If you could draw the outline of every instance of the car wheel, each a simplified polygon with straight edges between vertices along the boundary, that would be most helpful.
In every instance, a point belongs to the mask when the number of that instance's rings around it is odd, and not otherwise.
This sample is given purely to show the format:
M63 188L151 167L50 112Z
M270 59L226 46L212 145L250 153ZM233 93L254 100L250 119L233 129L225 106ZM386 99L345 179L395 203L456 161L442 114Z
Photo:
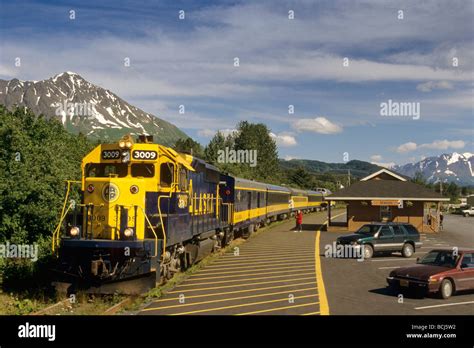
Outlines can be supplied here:
M414 249L412 245L408 243L405 243L402 249L402 255L407 258L412 256L414 252Z
M440 288L440 294L443 299L448 299L453 293L453 286L452 282L448 279L444 279L441 283Z
M364 244L363 247L363 254L365 259L368 259L372 258L374 251L373 247L370 245Z
M466 213L465 212L464 217L469 217L469 215L470 214Z

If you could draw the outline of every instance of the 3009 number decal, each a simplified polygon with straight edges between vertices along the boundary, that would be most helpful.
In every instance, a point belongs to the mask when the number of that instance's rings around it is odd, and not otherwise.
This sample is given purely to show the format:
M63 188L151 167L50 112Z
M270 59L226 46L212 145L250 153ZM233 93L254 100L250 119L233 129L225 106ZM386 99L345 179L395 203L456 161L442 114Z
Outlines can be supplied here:
M157 157L157 152L153 151L149 151L138 150L134 151L133 151L132 155L133 159L140 160L155 160Z
M106 150L102 151L102 158L105 159L119 159L120 157L120 151L118 150Z

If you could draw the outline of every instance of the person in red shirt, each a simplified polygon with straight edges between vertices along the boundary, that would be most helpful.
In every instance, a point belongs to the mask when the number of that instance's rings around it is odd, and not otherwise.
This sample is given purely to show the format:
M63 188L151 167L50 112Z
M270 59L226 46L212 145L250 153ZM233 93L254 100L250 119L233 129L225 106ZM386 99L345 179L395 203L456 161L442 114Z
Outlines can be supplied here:
M296 224L295 232L298 231L298 232L302 232L302 229L303 215L301 211L302 210L298 210L295 216Z

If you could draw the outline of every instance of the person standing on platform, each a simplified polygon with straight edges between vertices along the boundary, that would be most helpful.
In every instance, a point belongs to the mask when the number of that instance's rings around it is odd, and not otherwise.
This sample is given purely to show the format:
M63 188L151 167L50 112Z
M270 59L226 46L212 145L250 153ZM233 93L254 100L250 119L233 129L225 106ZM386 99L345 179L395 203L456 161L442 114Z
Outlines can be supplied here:
M302 232L302 229L303 215L301 211L302 210L298 210L295 216L296 224L295 232Z

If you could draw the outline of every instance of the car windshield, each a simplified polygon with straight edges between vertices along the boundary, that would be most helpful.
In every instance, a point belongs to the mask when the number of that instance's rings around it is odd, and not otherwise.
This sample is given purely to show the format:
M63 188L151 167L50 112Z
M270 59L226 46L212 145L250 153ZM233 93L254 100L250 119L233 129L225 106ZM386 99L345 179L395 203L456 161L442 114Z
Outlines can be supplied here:
M459 256L454 255L453 251L432 251L428 253L419 260L418 263L421 264L431 265L438 266L453 268L455 267Z
M378 230L379 226L375 225L364 225L355 232L358 234L371 235L373 236Z

